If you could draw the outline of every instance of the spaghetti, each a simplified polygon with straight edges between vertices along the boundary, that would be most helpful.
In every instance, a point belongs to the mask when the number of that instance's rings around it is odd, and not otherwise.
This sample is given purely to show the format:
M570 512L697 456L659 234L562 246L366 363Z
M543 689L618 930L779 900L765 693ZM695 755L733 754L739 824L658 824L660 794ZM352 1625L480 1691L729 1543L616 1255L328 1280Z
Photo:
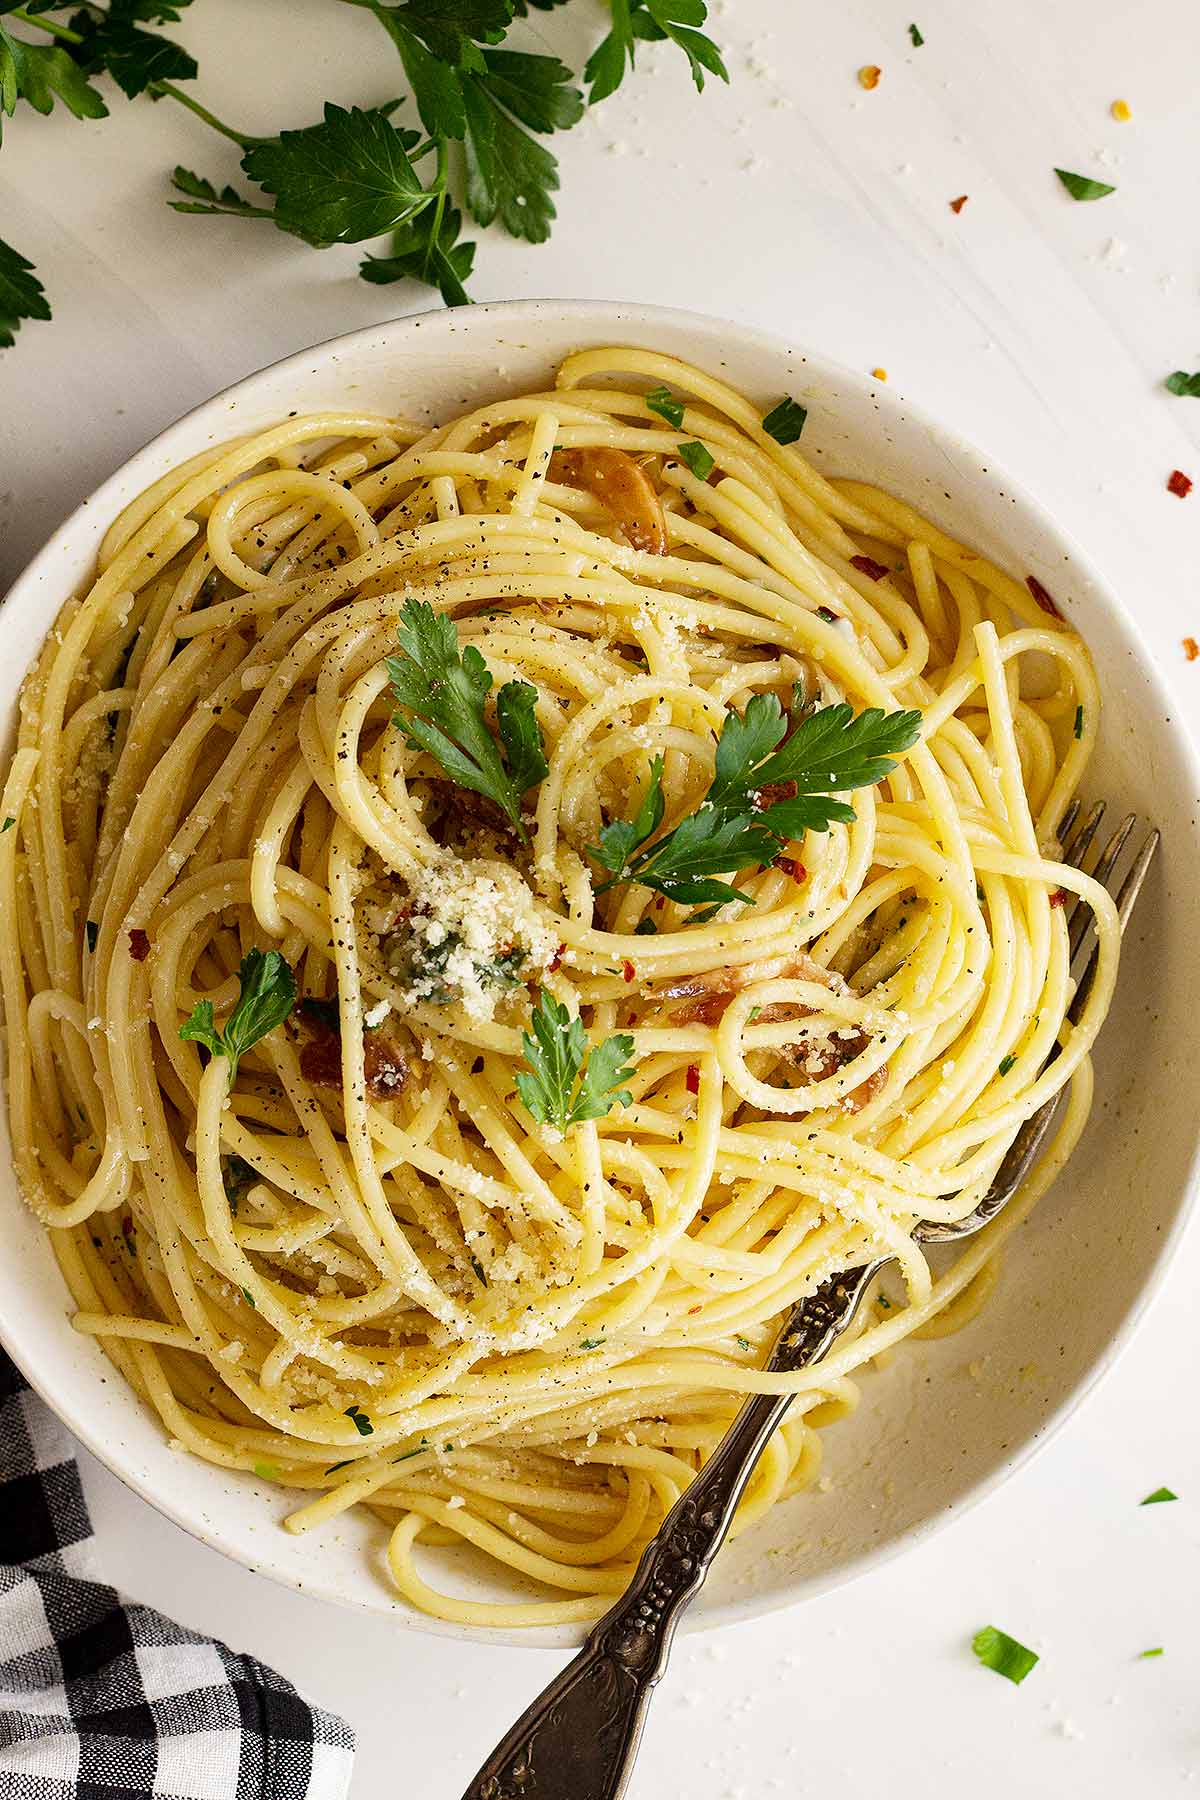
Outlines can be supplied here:
M763 411L701 370L628 348L572 355L549 391L496 401L429 431L354 413L299 417L196 458L157 481L108 531L93 586L67 604L24 688L0 840L10 1119L21 1188L48 1230L84 1330L189 1452L295 1492L297 1533L364 1505L388 1523L392 1576L411 1604L447 1619L504 1626L590 1619L604 1610L746 1393L792 1391L798 1399L763 1456L734 1530L817 1477L821 1427L856 1404L852 1373L916 1330L936 1330L979 1301L1001 1242L1049 1184L1079 1137L1091 1098L1088 1053L1113 993L1119 938L1112 901L1090 877L1060 862L1056 831L1094 745L1100 709L1090 657L1035 584L1023 585L884 492L817 474L791 442L800 408ZM725 875L738 894L714 910L597 864L604 832L639 811L655 768L668 829L705 806L719 733L763 694L788 708L916 709L920 740L842 816ZM509 818L399 723L388 665L402 617L423 605L450 619L464 664L528 688L545 766ZM539 990L591 1045L628 1044L623 1092L562 1130L526 1106L531 1006ZM818 1369L780 1376L762 1370L785 1311L833 1272L888 1252L899 1279ZM961 1218L981 1198L1022 1121L1064 1085L1071 1089L1053 1145L1006 1214L938 1277L910 1235L916 1220ZM464 1541L534 1594L495 1604L434 1591L418 1568L419 1544ZM285 1019L227 1056L250 958L273 951L300 999ZM1071 1027L1066 894L1091 909L1101 955L1083 1018ZM198 1043L180 1034L197 1017L229 1022Z

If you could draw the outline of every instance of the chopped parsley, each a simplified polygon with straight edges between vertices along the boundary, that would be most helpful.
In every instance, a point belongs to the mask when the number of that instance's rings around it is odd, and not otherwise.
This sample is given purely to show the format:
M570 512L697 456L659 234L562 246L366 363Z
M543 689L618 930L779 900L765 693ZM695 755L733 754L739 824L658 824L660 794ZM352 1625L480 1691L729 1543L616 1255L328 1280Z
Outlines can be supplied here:
M602 1346L605 1341L603 1337L597 1337L595 1338L587 1338L580 1340L580 1349L584 1351L592 1351Z
M1063 186L1075 201L1093 201L1111 194L1116 191L1114 186L1095 179L1056 167L1054 171Z
M644 397L646 407L677 429L682 427L685 408L685 404L672 396L670 389L664 384L648 392Z
M921 47L925 41L923 36L918 26L914 23L910 23L908 30L911 42L914 47Z
M1164 384L1167 390L1175 396L1200 397L1200 370L1190 374L1182 370L1177 370L1167 377Z
M1145 1496L1139 1504L1143 1506L1153 1504L1173 1502L1179 1498L1169 1487L1162 1486Z
M278 1481L281 1477L281 1471L277 1465L266 1461L253 1463L253 1473L261 1479L268 1481Z
M345 1409L345 1416L351 1419L360 1436L368 1436L373 1434L374 1428L370 1419L357 1404Z
M1163 1647L1153 1647L1146 1649L1139 1653L1138 1659L1142 1660L1160 1657L1165 1653Z
M1039 1661L1038 1655L1000 1629L989 1625L977 1632L972 1641L973 1652L984 1666L1018 1685L1026 1678Z
M656 935L658 931L658 926L652 917L647 916L642 918L634 928L634 935Z
M747 1353L751 1348L750 1340L743 1335L739 1334L735 1336L735 1341L740 1349Z
M256 1310L256 1303L252 1294L247 1288L243 1287L241 1290L242 1296L245 1301L251 1308Z
M7 815L0 827L0 835L4 834L15 825L16 821L14 815Z
M677 454L696 478L705 482L715 467L715 459L703 444L698 441L690 441L677 444Z
M1015 1055L1010 1053L1005 1055L999 1063L997 1072L999 1076L1004 1077L1009 1073L1015 1065L1017 1059Z
M522 1102L533 1118L562 1132L575 1123L606 1117L614 1105L632 1105L632 1093L623 1085L635 1072L626 1062L633 1049L634 1038L622 1032L589 1049L587 1034L582 1021L542 988L532 1014L532 1033L522 1033L522 1045L527 1068L517 1073L514 1080Z
M1076 740L1081 739L1083 734L1084 720L1084 709L1081 703L1077 706L1074 717L1073 734Z
M790 397L785 397L762 418L762 425L767 434L783 447L799 439L807 419L807 409Z

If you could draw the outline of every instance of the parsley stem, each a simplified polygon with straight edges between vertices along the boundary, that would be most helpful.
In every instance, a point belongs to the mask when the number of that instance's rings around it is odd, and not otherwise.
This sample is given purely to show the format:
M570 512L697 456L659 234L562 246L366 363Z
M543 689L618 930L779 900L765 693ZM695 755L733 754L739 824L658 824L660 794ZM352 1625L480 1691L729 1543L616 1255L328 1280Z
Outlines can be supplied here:
M271 139L242 133L222 121L201 103L169 81L160 80L150 84L146 91L154 97L168 97L174 99L219 133L245 149L272 141Z
M431 265L439 256L442 224L447 197L448 156L446 141L440 138L437 142L437 157L435 181L436 200L432 227L429 236L423 273L425 281L429 282ZM515 822L520 827L519 816Z
M31 15L23 8L17 7L9 15L13 20L39 29L54 37L70 43L80 44L84 42L83 35L66 26L51 20L43 16Z

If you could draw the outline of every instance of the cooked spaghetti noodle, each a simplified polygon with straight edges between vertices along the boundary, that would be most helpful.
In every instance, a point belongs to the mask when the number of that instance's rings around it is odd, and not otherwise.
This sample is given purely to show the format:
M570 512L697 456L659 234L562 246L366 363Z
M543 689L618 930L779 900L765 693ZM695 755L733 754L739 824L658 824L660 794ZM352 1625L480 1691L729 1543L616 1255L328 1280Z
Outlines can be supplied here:
M571 356L549 391L500 400L429 431L358 413L301 417L199 456L159 480L108 531L93 586L66 605L25 685L0 838L10 1117L21 1188L50 1233L83 1331L92 1333L180 1447L295 1492L289 1529L311 1531L360 1504L388 1523L390 1570L409 1602L446 1619L509 1626L594 1618L626 1583L643 1545L751 1391L796 1393L739 1512L738 1531L818 1475L821 1426L855 1405L851 1374L903 1338L969 1310L987 1284L1000 1243L1053 1179L1082 1130L1090 1097L1088 1052L1112 996L1120 933L1105 890L1058 859L1057 828L1094 745L1100 707L1090 658L1035 582L1023 585L883 491L825 478L763 426L763 410L701 371L640 349ZM920 738L881 783L852 794L854 818L808 834L764 865L729 873L741 896L712 915L627 879L605 890L590 845L637 808L657 757L668 825L702 804L722 723L761 693L921 714ZM415 599L450 617L499 683L530 683L548 767L517 828L398 729L387 669L403 607ZM628 1034L629 1091L608 1113L557 1131L529 1114L516 1087L537 989L581 1018L591 1044ZM762 1370L785 1311L832 1272L888 1252L898 1279L820 1368L783 1377ZM1053 1145L1009 1211L937 1278L911 1234L915 1221L961 1218L981 1198L1021 1122L1064 1085L1071 1089ZM200 1002L227 1019L248 951L278 951L302 1000L236 1067L179 1035ZM464 1540L527 1590L505 1605L435 1593L418 1570L419 1545ZM1092 910L1100 951L1096 983L1073 1028L1065 897Z

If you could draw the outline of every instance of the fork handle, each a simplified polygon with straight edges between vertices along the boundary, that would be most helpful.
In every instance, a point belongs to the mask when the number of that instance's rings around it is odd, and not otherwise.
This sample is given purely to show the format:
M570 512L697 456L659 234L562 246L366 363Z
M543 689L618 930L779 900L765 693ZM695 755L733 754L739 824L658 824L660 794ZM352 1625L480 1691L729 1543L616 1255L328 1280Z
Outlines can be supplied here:
M704 1581L764 1447L788 1409L792 1395L761 1395L747 1398L714 1453L675 1504L644 1551L630 1585L589 1634L581 1651L548 1685L507 1734L467 1788L462 1800L618 1800L627 1787L652 1691L664 1671L679 1618ZM791 1371L819 1362L845 1327L880 1264L873 1263L835 1277L795 1310L768 1366Z

